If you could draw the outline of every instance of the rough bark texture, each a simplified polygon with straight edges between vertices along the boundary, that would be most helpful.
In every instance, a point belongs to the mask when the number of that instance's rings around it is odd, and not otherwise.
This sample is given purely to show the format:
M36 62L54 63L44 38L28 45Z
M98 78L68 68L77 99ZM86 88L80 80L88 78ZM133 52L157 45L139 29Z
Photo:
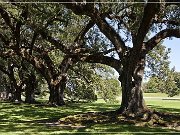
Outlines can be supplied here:
M67 76L67 72L69 68L70 68L73 63L73 62L72 58L66 57L65 57L61 63L60 67L59 65L60 71L61 74L58 76L55 75L56 77L52 79L48 82L50 92L49 103L49 104L53 105L62 106L60 105L65 105L64 96L64 90L66 86Z
M135 54L137 53L133 53L129 58L129 59L127 58L125 62L123 64L123 69L119 78L120 83L121 81L122 91L122 100L120 109L117 111L120 113L127 114L131 114L131 113L135 114L147 110L143 97L142 86L142 81L144 72L145 62L145 55L141 55L139 56Z
M17 102L21 102L22 101L21 96L21 87L18 85L14 75L14 70L13 72L14 65L11 63L10 62L8 66L9 74L10 83L12 90L12 100Z
M28 78L26 85L27 85L25 91L25 102L27 103L31 103L29 104L35 103L35 85L36 87L35 83L36 79L35 80L35 75L33 74L31 74Z
M60 99L60 88L58 83L58 85L50 84L49 85L50 94L48 104L58 106L64 105L64 101L63 104Z

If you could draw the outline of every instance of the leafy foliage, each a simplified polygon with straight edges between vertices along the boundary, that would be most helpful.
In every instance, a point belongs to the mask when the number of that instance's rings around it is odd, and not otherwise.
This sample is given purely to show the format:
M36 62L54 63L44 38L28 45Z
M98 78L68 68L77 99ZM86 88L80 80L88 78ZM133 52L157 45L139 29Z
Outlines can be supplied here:
M179 77L180 79L179 73L172 70L168 73L168 74L165 79L159 78L158 76L154 76L150 78L148 82L144 84L145 86L144 91L147 92L162 92L168 94L168 96L173 97L171 96L179 95L180 93L179 80L180 82Z
M102 79L98 81L97 90L97 92L99 96L100 97L106 102L111 103L115 103L119 102L117 98L120 94L121 93L121 89L119 81L116 79L112 79L114 78L109 79L105 78L106 79Z
M92 101L96 101L98 97L103 99L106 102L112 102L110 103L117 102L117 101L115 97L119 96L119 95L121 91L119 81L116 79L114 77L113 73L114 73L112 68L103 65L97 64L85 64L79 63L74 66L73 65L73 69L69 71L69 79L67 83L66 91L65 92L65 96L68 100L75 101L86 101L88 102Z
M169 55L171 51L171 49L170 48L166 48L161 42L160 44L156 46L153 50L148 53L146 57L146 64L147 68L146 66L145 77L147 77L158 76L159 78L164 79L167 75L170 69L169 64L170 66Z

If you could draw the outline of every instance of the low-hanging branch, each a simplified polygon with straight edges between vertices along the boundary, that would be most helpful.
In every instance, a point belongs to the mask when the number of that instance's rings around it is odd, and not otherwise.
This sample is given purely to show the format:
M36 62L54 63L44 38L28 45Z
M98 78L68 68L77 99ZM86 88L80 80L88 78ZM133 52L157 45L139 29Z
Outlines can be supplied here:
M96 54L87 55L83 54L85 55L81 54L77 55L78 54L71 54L67 56L71 57L76 60L79 61L83 62L96 63L104 64L109 66L112 67L118 71L122 70L120 69L121 65L121 61L116 59L115 58L102 55Z

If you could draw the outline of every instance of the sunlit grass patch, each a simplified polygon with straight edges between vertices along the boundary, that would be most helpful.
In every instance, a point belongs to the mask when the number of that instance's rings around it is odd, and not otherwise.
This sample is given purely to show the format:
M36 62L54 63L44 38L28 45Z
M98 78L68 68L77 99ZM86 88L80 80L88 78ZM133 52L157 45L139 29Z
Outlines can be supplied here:
M113 111L120 107L120 103L112 104L105 103L101 100L94 103L68 103L67 105L60 107L52 107L40 105L33 105L25 104L15 105L10 103L0 102L0 135L29 134L29 135L38 134L68 134L72 133L81 134L106 134L104 132L115 134L121 133L136 134L134 132L174 132L177 130L169 129L164 129L160 127L156 128L156 127L152 128L146 127L140 127L132 125L112 123L100 124L90 124L86 127L82 128L73 128L65 127L57 125L53 125L53 122L58 121L58 119L63 118L70 115L74 115L88 112ZM180 105L179 107L180 100L159 100L149 99L145 101L149 107L157 110L163 112L180 113Z

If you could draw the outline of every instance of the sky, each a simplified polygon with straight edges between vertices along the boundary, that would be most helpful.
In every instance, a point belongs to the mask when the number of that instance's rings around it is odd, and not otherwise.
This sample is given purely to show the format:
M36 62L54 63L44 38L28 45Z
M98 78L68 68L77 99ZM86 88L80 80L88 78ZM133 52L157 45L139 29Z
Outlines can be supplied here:
M164 45L169 48L171 48L171 52L169 56L170 56L170 59L169 60L171 61L170 66L171 68L175 66L175 70L178 72L180 72L180 39L176 38L171 39L173 40L166 39L164 40L163 45Z

